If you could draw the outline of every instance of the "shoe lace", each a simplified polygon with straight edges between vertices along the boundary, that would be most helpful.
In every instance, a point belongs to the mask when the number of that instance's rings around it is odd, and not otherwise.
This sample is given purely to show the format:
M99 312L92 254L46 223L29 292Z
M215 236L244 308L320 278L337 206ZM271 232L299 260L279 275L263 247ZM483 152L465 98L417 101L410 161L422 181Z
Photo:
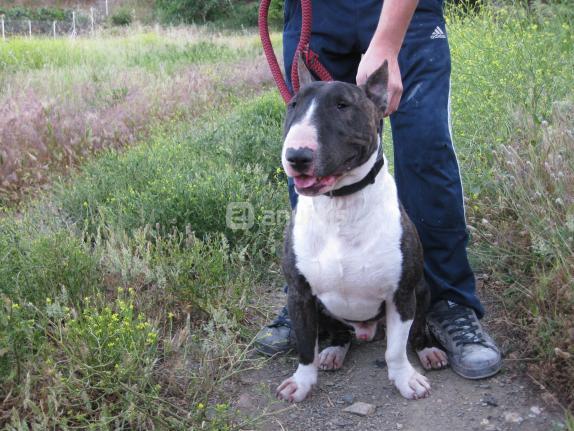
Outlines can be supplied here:
M484 337L472 309L458 305L454 305L443 312L437 314L436 318L445 331L451 336L456 346L471 344L480 344L488 346L488 342Z
M287 308L285 305L272 323L267 326L270 327L277 327L282 326L291 327L291 321L288 314Z

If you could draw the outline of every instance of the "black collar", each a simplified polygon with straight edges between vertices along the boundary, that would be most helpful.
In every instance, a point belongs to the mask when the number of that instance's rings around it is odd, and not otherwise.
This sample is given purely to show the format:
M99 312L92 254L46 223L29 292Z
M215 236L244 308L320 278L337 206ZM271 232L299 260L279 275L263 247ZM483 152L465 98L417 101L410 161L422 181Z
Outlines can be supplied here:
M359 191L369 185L374 183L377 176L384 164L384 158L381 152L376 161L371 169L364 178L357 182L325 193L326 196L333 197L337 197L349 195Z

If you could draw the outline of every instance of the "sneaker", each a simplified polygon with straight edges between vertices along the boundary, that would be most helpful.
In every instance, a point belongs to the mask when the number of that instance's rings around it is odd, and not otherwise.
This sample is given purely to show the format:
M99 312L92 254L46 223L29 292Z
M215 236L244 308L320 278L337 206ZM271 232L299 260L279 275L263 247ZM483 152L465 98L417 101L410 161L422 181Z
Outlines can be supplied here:
M492 376L500 370L502 365L502 360L500 351L493 340L483 329L473 309L447 300L442 300L434 304L427 315L427 322L432 333L442 345L447 352L451 368L462 377L469 379L480 379Z
M264 327L258 332L254 340L254 344L255 348L258 352L268 356L272 356L279 353L285 353L294 348L294 332L292 329L291 321L288 315L287 307L283 307L283 308L276 318L271 324Z

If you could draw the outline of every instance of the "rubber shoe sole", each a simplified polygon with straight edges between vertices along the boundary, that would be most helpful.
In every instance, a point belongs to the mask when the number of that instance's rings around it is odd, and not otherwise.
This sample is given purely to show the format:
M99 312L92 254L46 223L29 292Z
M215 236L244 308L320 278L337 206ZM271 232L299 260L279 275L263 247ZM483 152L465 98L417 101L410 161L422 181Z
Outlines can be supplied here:
M473 380L478 380L487 378L491 377L495 375L501 370L502 366L502 358L498 362L490 366L485 367L478 370L471 370L459 366L456 361L453 360L453 356L447 352L450 367L455 373L466 379Z

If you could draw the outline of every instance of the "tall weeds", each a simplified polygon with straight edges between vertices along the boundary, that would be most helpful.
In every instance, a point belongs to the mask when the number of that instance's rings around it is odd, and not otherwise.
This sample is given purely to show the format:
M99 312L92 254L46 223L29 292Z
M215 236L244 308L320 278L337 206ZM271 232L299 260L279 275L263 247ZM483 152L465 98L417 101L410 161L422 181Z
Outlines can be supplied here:
M512 313L513 332L518 332L522 342L513 346L521 357L536 358L537 362L530 367L532 373L556 392L570 407L574 407L574 283L574 104L570 102L555 102L550 119L537 126L527 113L519 113L516 118L517 132L513 142L497 150L494 157L496 177L499 192L482 203L487 209L483 212L489 221L478 230L486 246L481 257L487 261L508 287L499 292Z
M80 164L93 154L104 149L119 149L144 138L154 126L174 120L192 120L213 107L223 108L233 103L239 98L256 94L270 85L271 79L260 55L242 60L234 58L245 50L225 48L231 53L218 58L217 50L212 52L214 45L188 44L181 42L174 46L152 39L151 48L136 48L135 42L128 39L127 45L134 46L135 54L126 49L120 52L112 51L111 59L106 59L99 45L97 53L102 56L99 63L89 59L84 62L80 54L76 61L61 54L61 63L54 64L47 53L39 54L50 67L42 66L39 72L17 72L4 83L4 97L0 94L0 204L16 203L22 196L47 183L53 178ZM220 67L202 63L217 61ZM20 49L24 54L26 50L15 45L14 50ZM193 51L193 46L199 46L199 50Z
M262 208L275 211L287 205L283 182L277 182L274 157L280 141L281 100L267 96L218 120L190 128L186 121L155 133L152 143L132 148L121 155L110 152L84 165L85 171L29 207L19 217L8 215L0 219L0 425L16 428L139 429L195 429L226 430L242 421L229 405L224 389L238 372L261 361L250 357L249 326L257 309L257 286L277 270L274 255L282 230L282 223L265 223L260 217ZM257 214L253 228L235 232L226 225L226 207L229 202L250 202Z
M485 286L495 293L507 315L497 320L504 322L498 341L510 348L515 358L530 358L530 373L556 393L565 405L574 406L574 328L572 324L574 305L574 241L574 127L572 83L574 79L574 14L569 6L535 3L529 11L518 7L485 7L477 14L451 14L447 28L453 55L452 96L454 139L459 151L465 183L467 215L473 239L470 251L477 270L492 276Z

